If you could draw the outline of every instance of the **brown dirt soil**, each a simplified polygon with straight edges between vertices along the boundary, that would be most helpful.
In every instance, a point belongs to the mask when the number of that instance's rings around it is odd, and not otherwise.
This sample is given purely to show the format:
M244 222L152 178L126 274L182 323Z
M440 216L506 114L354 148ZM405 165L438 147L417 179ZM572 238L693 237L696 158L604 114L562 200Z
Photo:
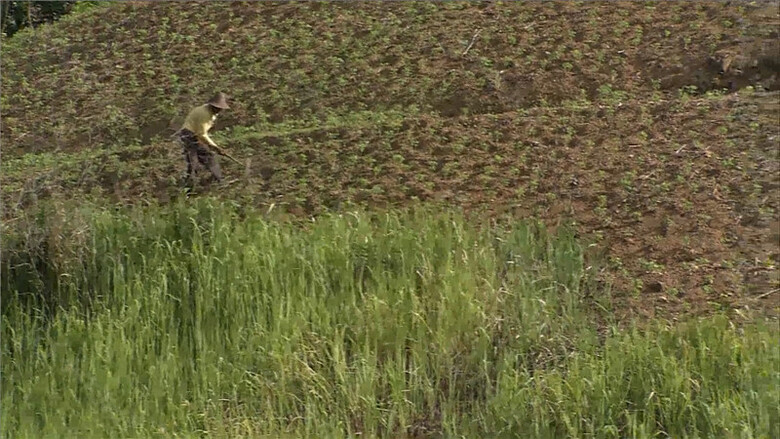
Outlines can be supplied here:
M178 11L168 4L120 4L103 12L99 39L121 54L74 58L75 48L89 52L91 41L45 42L46 33L8 69L2 76L30 93L3 97L3 157L13 161L4 170L3 204L25 209L48 197L57 200L102 197L115 202L168 201L179 196L182 161L178 147L165 139L176 108L215 87L229 89L236 104L217 124L233 155L251 160L249 169L221 160L231 184L201 187L200 192L255 206L281 206L300 216L357 204L377 207L422 202L462 207L481 218L538 216L552 226L571 219L584 239L593 243L592 254L608 260L598 276L612 286L621 313L630 316L701 314L719 310L760 310L776 316L780 302L780 100L779 17L777 3L606 3L572 2L399 4L261 4L235 2L226 7L203 5L199 11ZM212 65L194 68L186 63L206 41L221 41L212 58L217 66L235 66L210 77ZM151 49L173 58L151 64L130 42L148 39ZM149 32L167 22L182 36L163 41ZM53 63L34 70L23 63L43 52ZM57 166L37 162L53 152L63 158ZM7 223L22 219L21 210L4 210ZM191 26L201 15L210 17L215 26ZM171 77L189 80L190 91L172 92L181 88ZM69 132L59 117L83 124ZM375 117L350 119L352 112L370 112ZM60 104L62 112L51 116L44 109ZM126 75L110 77L113 64ZM123 148L128 139L138 139L133 148ZM61 24L65 32L79 22Z

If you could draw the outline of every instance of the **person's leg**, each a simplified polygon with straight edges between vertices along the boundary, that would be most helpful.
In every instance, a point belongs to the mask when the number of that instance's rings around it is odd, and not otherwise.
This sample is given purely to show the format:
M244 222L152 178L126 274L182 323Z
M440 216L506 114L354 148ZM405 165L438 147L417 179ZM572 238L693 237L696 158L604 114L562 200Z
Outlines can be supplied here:
M193 134L195 133L183 132L180 138L182 145L182 150L187 166L185 180L185 184L189 189L194 183L195 168L198 162L198 149L197 137Z
M194 185L196 168L198 161L197 151L187 147L185 153L187 164L186 185L191 188Z
M199 162L205 166L212 174L214 178L217 182L222 182L222 177L221 168L215 155L210 151L201 145L199 145L198 156Z
M223 178L222 176L221 167L217 158L214 154L211 154L209 161L209 169L217 181L221 182Z

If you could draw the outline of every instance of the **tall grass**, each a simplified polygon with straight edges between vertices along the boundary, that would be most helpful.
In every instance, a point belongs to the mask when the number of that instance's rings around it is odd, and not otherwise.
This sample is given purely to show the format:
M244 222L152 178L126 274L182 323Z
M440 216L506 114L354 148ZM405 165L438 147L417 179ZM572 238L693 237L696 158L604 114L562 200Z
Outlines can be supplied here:
M719 318L670 327L659 324L623 332L596 324L592 304L607 299L588 283L581 248L567 230L552 236L537 224L518 222L490 227L476 226L455 213L420 211L324 216L305 224L291 224L204 201L195 205L121 212L91 212L86 227L50 228L36 248L48 248L45 258L31 258L30 236L16 242L9 234L3 263L2 426L3 437L541 437L715 437L766 438L778 436L778 331L757 324L738 329ZM12 259L8 245L19 251Z

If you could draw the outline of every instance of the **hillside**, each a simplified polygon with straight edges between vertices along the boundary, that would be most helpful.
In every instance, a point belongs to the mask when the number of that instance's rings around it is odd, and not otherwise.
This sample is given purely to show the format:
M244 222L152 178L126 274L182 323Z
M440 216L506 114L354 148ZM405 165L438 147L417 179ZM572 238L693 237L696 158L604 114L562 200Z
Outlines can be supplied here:
M255 206L283 208L296 215L310 215L355 204L377 207L426 202L458 206L484 218L537 216L554 225L573 219L580 233L609 263L602 275L626 314L701 313L723 308L776 310L780 303L778 203L780 199L779 117L780 25L777 3L546 2L424 3L206 3L194 4L135 2L96 8L2 41L2 191L4 234L25 227L38 205L86 200L111 203L168 202L179 197L183 161L177 145L169 139L177 119L219 89L231 95L233 108L220 118L213 138L250 165L244 168L222 159L230 184L202 188L202 193Z

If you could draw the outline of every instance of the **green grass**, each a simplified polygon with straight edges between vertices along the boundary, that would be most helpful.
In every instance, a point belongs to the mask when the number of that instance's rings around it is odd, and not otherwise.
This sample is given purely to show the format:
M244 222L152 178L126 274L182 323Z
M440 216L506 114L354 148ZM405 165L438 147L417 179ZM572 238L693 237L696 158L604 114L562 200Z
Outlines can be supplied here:
M567 228L552 236L537 224L514 221L480 226L455 213L423 209L319 216L316 220L295 224L205 200L191 204L120 211L80 208L62 218L51 212L38 216L24 235L4 233L2 352L3 437L405 437L712 437L769 438L778 436L778 331L755 323L739 329L720 317L671 327L658 322L625 331L598 322L609 321L609 296L592 282L579 244Z

